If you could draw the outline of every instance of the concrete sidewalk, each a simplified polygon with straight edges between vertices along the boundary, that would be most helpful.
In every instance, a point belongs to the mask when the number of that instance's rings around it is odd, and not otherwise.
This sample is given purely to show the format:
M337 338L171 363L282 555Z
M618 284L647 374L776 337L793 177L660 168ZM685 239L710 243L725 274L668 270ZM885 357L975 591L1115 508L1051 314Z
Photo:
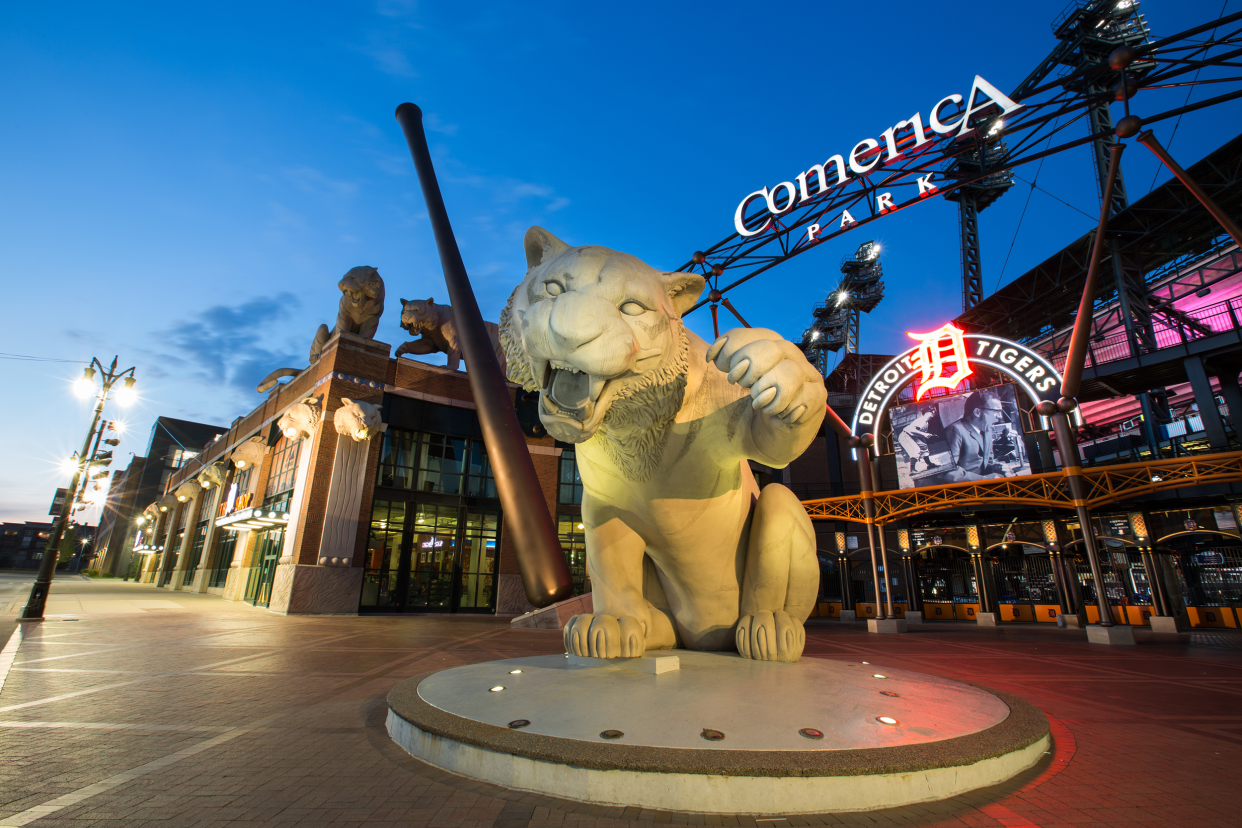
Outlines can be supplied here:
M877 812L795 817L722 817L613 808L525 794L453 776L412 759L393 744L384 729L387 690L405 678L445 666L563 651L559 631L511 629L506 621L487 617L286 617L205 596L188 595L135 584L65 580L55 582L52 594L61 618L21 625L23 638L0 695L0 827L42 826L429 826L433 828L602 828L662 824L742 826L846 825L1013 826L1238 826L1242 800L1236 781L1242 761L1242 654L1233 635L1191 642L1191 636L1141 636L1139 647L1090 646L1079 633L1035 627L924 627L903 636L868 635L862 625L811 624L806 656L866 662L975 682L1024 697L1046 711L1053 725L1054 750L1039 766L1000 786L946 801ZM748 704L781 704L774 698L743 700Z
M43 617L50 618L78 618L102 616L128 616L153 612L216 612L257 611L247 603L226 601L217 596L196 592L182 592L117 578L94 578L57 572ZM8 604L3 616L16 616L25 605L34 577L31 573L17 592L10 586L15 577L0 581L0 607Z
M228 613L235 612L259 612L270 615L266 610L240 602L227 602L214 595L172 590L120 579L105 579L57 573L47 603L44 616L49 619L59 619L148 614L154 612ZM17 615L25 604L29 590L27 583L17 600L10 602L6 615ZM4 595L0 592L0 603L4 602Z

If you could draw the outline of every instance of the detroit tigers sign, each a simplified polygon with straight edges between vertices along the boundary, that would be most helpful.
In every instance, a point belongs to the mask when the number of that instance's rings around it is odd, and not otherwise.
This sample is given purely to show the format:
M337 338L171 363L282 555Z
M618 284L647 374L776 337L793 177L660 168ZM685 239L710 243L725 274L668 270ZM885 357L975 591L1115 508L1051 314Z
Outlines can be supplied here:
M928 334L910 334L919 344L893 359L877 372L863 391L851 423L853 434L872 432L884 411L902 388L916 379L920 380L919 398L928 388L941 387L951 391L973 373L973 365L990 367L1012 378L1034 402L1059 399L1062 376L1047 359L1026 346L998 337L968 334L950 324ZM1074 418L1081 419L1076 409Z

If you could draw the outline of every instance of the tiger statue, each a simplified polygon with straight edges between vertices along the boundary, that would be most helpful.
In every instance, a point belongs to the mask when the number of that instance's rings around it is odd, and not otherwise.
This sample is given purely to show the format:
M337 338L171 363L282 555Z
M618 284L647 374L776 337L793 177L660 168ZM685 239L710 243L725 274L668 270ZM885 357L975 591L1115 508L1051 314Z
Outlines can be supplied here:
M349 398L342 398L342 406L333 413L334 427L338 434L349 437L356 442L364 442L378 433L381 423L381 406L362 401L356 401Z
M447 356L446 366L453 371L458 369L462 355L459 344L453 307L436 304L434 297L426 300L410 300L400 299L402 306L401 327L412 335L420 335L418 339L412 340L399 346L394 354L398 358L404 354L421 355L444 352ZM498 324L483 321L503 373L506 369L506 355L500 343Z
M338 283L338 288L342 293L335 327L330 330L326 325L320 325L311 346L309 359L312 364L318 361L323 347L334 333L343 332L354 334L367 338L374 338L384 308L385 290L384 282L377 269L368 265L351 268Z
M820 582L814 531L803 505L787 487L773 483L759 490L747 460L782 469L807 449L826 415L825 382L799 348L769 329L731 329L710 345L685 327L682 317L697 301L706 283L697 273L659 272L633 256L596 246L573 247L535 226L524 237L528 270L501 315L500 336L508 358L510 380L539 395L539 417L551 436L575 445L583 487L582 514L594 612L573 616L563 629L568 653L603 658L633 657L658 649L735 650L746 659L799 661L805 641L804 623L815 602Z

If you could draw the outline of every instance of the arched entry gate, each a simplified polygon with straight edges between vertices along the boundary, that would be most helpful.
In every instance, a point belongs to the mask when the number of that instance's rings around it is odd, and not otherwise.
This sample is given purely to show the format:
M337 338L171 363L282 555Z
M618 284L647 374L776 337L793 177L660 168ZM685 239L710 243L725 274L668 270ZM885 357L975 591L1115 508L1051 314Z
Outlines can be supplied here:
M1098 592L1102 589L1111 611L1113 621L1119 624L1150 625L1150 616L1155 614L1152 582L1148 558L1138 546L1126 539L1096 536L1102 584L1096 584L1081 539L1064 545L1064 556L1072 561L1080 583L1089 624L1099 623Z
M1237 536L1217 531L1196 530L1172 534L1157 541L1155 549L1157 566L1163 579L1161 585L1167 584L1171 576L1177 579L1186 614L1191 624L1197 627L1242 628L1242 541ZM1171 613L1179 613L1183 607L1172 606ZM1175 591L1169 590L1172 600L1176 602Z
M908 605L907 579L903 570L901 556L891 551L882 556L877 549L876 557L882 593L877 597L871 562L871 553L869 549L859 549L848 554L850 601L858 619L876 618L881 614L888 615L888 603L891 597L895 617L903 617ZM879 610L879 602L883 602L883 614Z
M1056 623L1058 614L1064 612L1059 584L1060 579L1049 549L1044 545L1025 542L1005 542L989 546L983 558L992 568L997 590L997 603L1001 621L1046 622Z
M915 549L913 557L924 621L951 620L976 620L981 606L979 595L979 573L969 551L965 548L946 544L932 544Z

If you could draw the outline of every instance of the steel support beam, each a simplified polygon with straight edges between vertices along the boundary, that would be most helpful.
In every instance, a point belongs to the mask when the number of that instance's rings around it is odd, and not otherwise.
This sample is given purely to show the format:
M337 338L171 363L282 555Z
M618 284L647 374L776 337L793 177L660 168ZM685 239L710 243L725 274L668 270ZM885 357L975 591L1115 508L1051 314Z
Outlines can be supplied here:
M1147 391L1136 395L1140 403L1143 422L1143 432L1145 440L1150 448L1153 459L1161 459L1159 444L1153 408L1150 395Z
M1227 451L1229 447L1228 437L1216 403L1214 394L1201 357L1196 355L1185 358L1183 364L1196 401L1203 426L1211 448L1215 451Z
M1091 516L1086 507L1086 489L1082 475L1081 461L1073 426L1065 413L1058 411L1052 417L1062 462L1078 519L1084 546L1092 574L1096 595L1100 626L1109 627L1114 625L1106 595Z
M1136 356L1157 350L1148 291L1141 263L1133 255L1123 251L1117 237L1113 235L1109 240L1113 273L1120 309L1120 313L1128 339ZM1118 169L1118 182L1121 176Z
M870 459L870 449L860 446L857 450L862 499L867 520L867 528L871 563L877 610L876 614L877 620L885 619L876 550L877 546L876 532L877 528L874 522L876 512L873 495L874 489Z
M1233 370L1216 373L1220 387L1222 396L1228 408L1230 422L1237 437L1242 440L1242 389L1239 384L1237 375Z
M968 188L963 188L958 197L959 215L962 281L963 310L968 311L980 303L984 298L978 222L978 206L975 194Z
M1112 146L1119 142L1115 134L1112 116L1108 99L1091 104L1088 108L1088 113L1092 135L1098 136L1091 144L1097 184L1097 194L1103 199L1109 172ZM1115 216L1130 206L1122 172L1118 168L1113 186L1109 216ZM1108 94L1112 90L1098 87L1092 87L1089 94L1094 95Z

